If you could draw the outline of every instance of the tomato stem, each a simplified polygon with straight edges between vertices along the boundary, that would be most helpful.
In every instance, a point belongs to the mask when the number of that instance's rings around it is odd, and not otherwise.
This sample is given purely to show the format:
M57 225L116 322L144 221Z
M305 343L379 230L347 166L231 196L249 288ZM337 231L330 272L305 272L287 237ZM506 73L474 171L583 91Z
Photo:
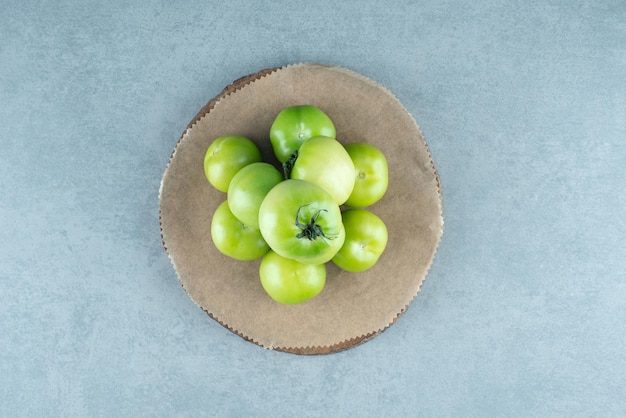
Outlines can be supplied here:
M319 237L327 239L334 239L334 237L330 237L326 236L321 226L316 223L318 217L322 211L327 212L327 209L321 209L317 211L311 219L308 224L302 224L299 219L300 217L300 212L303 207L308 206L308 204L298 207L298 209L296 214L295 225L302 230L295 236L298 238L305 238L311 241L313 241Z
M291 154L291 156L286 161L282 163L283 173L284 179L286 180L290 178L290 174L296 161L298 157L298 149Z

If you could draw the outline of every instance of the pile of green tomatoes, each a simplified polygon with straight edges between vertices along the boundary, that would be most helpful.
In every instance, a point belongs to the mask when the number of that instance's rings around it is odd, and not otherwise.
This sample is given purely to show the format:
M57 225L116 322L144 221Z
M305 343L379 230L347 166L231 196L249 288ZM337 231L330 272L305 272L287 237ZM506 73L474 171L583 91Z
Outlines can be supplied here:
M236 134L217 137L207 149L204 160L204 172L209 183L219 191L226 193L226 198L213 213L211 223L211 237L217 249L222 253L237 260L248 261L261 258L259 276L263 289L275 301L284 304L298 304L313 298L322 291L326 283L326 263L331 262L347 272L362 272L374 266L386 248L388 233L385 223L367 208L381 199L388 189L388 166L386 158L378 148L364 141L342 145L336 138L336 129L330 117L315 105L298 105L285 108L278 113L270 128L269 139L278 164L263 161L259 148L248 138Z

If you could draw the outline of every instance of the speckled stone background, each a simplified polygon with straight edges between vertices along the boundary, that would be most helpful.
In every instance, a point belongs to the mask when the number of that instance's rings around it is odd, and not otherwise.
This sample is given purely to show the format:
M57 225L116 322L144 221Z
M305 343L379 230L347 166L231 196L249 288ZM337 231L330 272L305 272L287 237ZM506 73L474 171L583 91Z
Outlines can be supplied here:
M585 416L625 416L626 410L626 2L622 1L407 1L139 2L89 1L4 1L0 7L0 413L8 417L207 416L234 417ZM264 68L304 61L344 66L368 76L391 90L419 122L433 155L443 186L445 233L430 274L410 309L386 332L355 349L327 356L304 357L264 350L227 331L196 307L180 286L159 238L158 189L163 170L182 131L201 106L233 80Z

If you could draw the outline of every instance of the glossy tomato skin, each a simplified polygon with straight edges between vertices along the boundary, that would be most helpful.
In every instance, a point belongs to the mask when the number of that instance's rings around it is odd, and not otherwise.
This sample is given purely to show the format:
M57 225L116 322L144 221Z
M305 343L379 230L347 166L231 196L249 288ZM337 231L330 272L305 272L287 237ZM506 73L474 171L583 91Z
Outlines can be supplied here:
M333 258L332 262L345 271L354 272L361 272L369 269L375 265L384 251L388 241L388 231L383 221L376 214L364 209L350 209L342 213L342 218L346 233L345 241L342 247Z
M326 280L326 268L324 264L306 264L291 259L285 258L270 250L262 259L259 269L259 273L262 286L268 295L277 302L290 305L302 303L315 297L323 290Z
M249 139L242 136L234 135L229 135L216 138L207 149L204 160L204 170L207 180L218 190L226 193L231 180L239 170L249 164L261 161L261 153L257 146Z
M276 185L283 180L282 174L271 164L263 162L257 162L248 165L239 170L230 183L227 195L228 204L231 211L243 224L250 226L259 229L258 216L260 206L267 193Z
M345 237L345 233L341 218L340 209L330 194L320 187L307 181L293 179L289 179L281 182L270 190L261 204L259 211L259 226L262 235L272 250L284 257L292 259L309 264L318 264L330 261L343 244Z
M353 190L345 203L348 206L356 208L363 208L372 205L381 199L386 192L388 187L388 164L385 156L380 150L371 144L363 143L352 143L344 146L352 160L355 168L355 182Z
M355 182L355 169L352 160L342 144L333 138L318 136L310 139L301 145L291 171L290 178L295 179L305 180L318 185L331 194L338 205L344 204L352 192Z
M311 138L320 135L327 136L332 138L336 138L336 129L331 119L320 108L310 105L298 105L285 108L279 112L270 128L270 140L276 157L282 163L288 160L294 152L298 150L302 143Z
M213 242L218 250L222 253L234 259L245 261L253 260L262 257L269 249L259 230L242 224L232 213L228 206L228 202L224 201L218 206L213 215L211 225L211 235Z

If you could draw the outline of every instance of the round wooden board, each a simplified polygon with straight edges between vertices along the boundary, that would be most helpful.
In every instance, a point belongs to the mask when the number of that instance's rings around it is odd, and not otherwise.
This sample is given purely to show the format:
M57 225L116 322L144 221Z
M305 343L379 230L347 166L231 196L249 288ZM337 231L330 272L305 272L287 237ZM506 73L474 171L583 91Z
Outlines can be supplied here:
M398 319L418 293L432 263L443 232L442 200L439 179L429 151L419 126L393 94L375 82L347 68L314 64L297 64L284 67L266 69L237 80L208 102L191 121L176 145L163 176L159 196L162 241L183 287L195 303L221 324L246 340L267 348L298 354L327 354L351 348L381 333ZM347 273L328 262L326 287L319 296L302 304L289 306L276 303L263 292L258 276L259 260L250 262L235 261L219 253L210 239L210 224L213 211L227 196L210 185L204 176L203 163L205 151L214 139L222 135L235 134L248 137L258 145L264 160L277 166L268 137L271 124L280 109L297 104L310 104L320 107L335 123L338 140L343 143L368 142L378 147L386 155L389 165L389 188L385 196L369 209L384 220L389 230L388 246L378 263L370 270L360 273Z

